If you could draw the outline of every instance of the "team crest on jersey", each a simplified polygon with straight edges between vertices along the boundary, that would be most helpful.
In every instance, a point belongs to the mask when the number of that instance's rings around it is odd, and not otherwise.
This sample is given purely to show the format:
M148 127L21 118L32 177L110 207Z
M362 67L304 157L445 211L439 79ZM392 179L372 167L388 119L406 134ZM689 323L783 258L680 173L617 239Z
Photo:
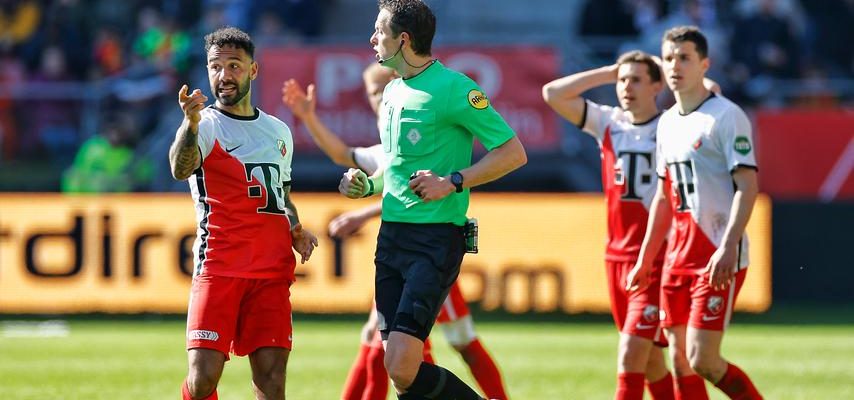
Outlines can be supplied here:
M751 152L752 148L750 141L746 136L739 136L735 138L734 146L734 150L742 155L746 155Z
M647 305L644 309L642 314L645 321L648 322L654 322L658 321L658 316L659 310L657 306L653 305Z
M723 305L723 301L722 297L718 296L710 296L707 301L707 309L714 315L718 314L721 310Z
M698 150L702 145L702 138L698 138L697 141L691 146L696 150Z
M481 110L487 108L489 105L489 101L485 94L478 90L473 89L468 92L468 101L470 105L476 109Z
M287 150L286 145L284 141L280 139L280 140L277 141L277 148L283 157L287 154Z

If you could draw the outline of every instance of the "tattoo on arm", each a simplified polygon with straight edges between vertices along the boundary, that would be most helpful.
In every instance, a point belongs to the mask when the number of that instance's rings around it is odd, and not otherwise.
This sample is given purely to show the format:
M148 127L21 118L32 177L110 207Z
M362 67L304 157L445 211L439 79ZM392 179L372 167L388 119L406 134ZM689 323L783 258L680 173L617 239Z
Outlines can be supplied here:
M296 225L300 223L296 206L292 201L290 197L290 185L283 187L283 194L285 206L285 212L290 224L291 228L295 227Z
M174 141L170 149L169 156L173 177L180 180L186 179L200 166L201 156L198 149L198 136L196 132L191 131L190 127L185 124L179 128Z

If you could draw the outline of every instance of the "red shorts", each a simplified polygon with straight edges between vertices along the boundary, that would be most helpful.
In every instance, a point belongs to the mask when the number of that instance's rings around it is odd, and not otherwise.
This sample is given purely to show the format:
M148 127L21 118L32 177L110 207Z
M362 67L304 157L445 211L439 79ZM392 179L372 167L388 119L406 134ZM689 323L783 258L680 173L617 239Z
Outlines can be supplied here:
M735 282L722 290L713 290L708 282L709 274L697 275L692 274L688 275L671 274L665 271L662 278L662 297L661 306L665 316L662 324L665 328L682 325L690 324L691 327L700 329L722 331L728 326L731 316L734 303L746 277L746 269L743 269L735 274Z
M455 321L471 314L465 300L459 287L458 283L454 283L451 288L447 297L446 298L438 315L436 323L439 324L451 322Z
M662 266L661 262L654 263L650 281L648 286L643 290L626 293L626 279L629 272L634 266L636 262L618 262L606 261L606 267L612 316L619 331L623 333L648 339L663 347L668 345L659 322L660 273Z
M289 294L290 281L283 279L252 279L205 275L193 277L188 313L186 349L201 348L217 350L228 356L230 351L239 356L247 355L262 347L276 347L292 349L292 321Z

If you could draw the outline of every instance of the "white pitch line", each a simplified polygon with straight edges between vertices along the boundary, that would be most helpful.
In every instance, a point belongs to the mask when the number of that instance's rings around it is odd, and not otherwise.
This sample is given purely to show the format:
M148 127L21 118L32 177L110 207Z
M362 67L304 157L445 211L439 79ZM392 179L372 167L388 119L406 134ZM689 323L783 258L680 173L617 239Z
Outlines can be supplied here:
M846 148L833 167L819 190L819 198L824 202L828 202L834 199L854 168L854 137L852 137Z

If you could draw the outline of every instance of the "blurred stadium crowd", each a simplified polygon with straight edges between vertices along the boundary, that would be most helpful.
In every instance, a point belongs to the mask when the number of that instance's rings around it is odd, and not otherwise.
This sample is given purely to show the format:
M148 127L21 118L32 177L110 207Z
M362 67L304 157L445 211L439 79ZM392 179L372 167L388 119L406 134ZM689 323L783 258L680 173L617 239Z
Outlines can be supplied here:
M183 81L207 89L201 36L219 26L232 25L250 31L257 46L353 43L366 46L372 22L351 18L352 10L364 9L369 17L376 11L374 0L0 0L0 191L56 191L77 192L186 190L186 184L172 182L165 171L165 149L181 119L175 100L176 89ZM543 23L540 35L471 37L458 30L437 37L439 44L524 42L527 38L584 56L564 63L562 73L612 62L618 53L635 47L658 54L661 32L675 24L696 24L706 33L714 50L711 77L720 82L726 95L746 107L850 107L854 91L854 0L556 0L542 2L541 7L566 9L576 20L554 33L553 28L560 25ZM493 30L513 31L512 19L538 18L521 2L499 1L494 8L508 18L489 22ZM430 1L439 12L455 13L467 5L444 0ZM590 182L598 182L596 152L590 152Z

